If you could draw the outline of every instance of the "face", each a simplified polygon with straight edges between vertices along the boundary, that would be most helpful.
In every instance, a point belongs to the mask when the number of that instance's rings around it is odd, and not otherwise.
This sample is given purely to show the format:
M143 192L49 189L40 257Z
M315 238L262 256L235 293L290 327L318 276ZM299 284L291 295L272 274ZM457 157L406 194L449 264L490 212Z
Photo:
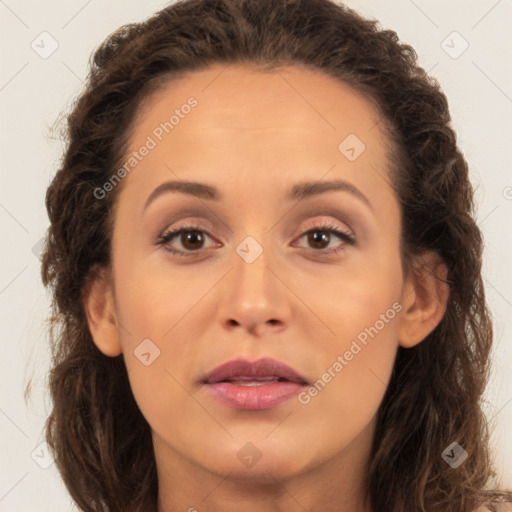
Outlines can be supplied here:
M348 452L363 436L368 440L393 367L405 292L399 243L401 229L399 204L389 183L388 142L378 125L379 115L370 102L342 82L307 69L292 67L271 74L240 66L214 66L171 83L151 97L136 123L130 142L130 153L138 152L122 183L115 214L112 263L113 296L118 339L109 341L110 353L123 352L135 399L152 430L157 461L181 459L207 471L224 475L230 472L254 479L279 478L307 471ZM239 402L218 397L222 386L203 383L206 376L219 365L235 359L257 360L270 357L294 369L309 385L274 382L270 400L260 386L237 386ZM197 197L168 183L196 182L215 189ZM259 461L251 467L247 455Z

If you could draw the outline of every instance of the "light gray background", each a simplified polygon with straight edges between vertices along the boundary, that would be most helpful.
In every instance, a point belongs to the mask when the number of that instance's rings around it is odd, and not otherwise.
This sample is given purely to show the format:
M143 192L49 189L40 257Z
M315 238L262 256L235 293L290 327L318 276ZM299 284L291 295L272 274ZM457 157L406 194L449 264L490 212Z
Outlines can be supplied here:
M48 364L48 352L44 331L49 302L41 283L37 246L48 224L44 203L45 190L57 166L62 148L58 140L51 140L49 129L61 111L66 110L82 86L91 52L109 34L124 23L140 21L167 4L161 0L76 0L70 1L0 0L1 68L0 72L1 158L0 224L2 244L0 272L1 344L0 372L2 383L0 398L0 511L68 511L73 508L50 457L40 445L44 439L42 430L49 406L45 386ZM421 64L439 80L448 97L459 143L469 162L473 181L477 186L478 220L484 233L486 246L484 267L487 296L495 321L495 344L492 379L486 395L486 412L496 425L492 438L501 484L512 488L512 273L509 266L512 261L512 175L511 171L512 77L510 64L512 0L387 0L351 0L346 3L365 15L379 19L384 27L396 30L402 40L411 44L418 52ZM31 48L32 40L42 46L40 34L46 30L58 43L58 49L45 60ZM23 397L24 384L29 377L34 378L32 399L26 406ZM470 46L459 58L451 58L463 48L464 41L452 31L457 31ZM40 466L51 463L47 470Z

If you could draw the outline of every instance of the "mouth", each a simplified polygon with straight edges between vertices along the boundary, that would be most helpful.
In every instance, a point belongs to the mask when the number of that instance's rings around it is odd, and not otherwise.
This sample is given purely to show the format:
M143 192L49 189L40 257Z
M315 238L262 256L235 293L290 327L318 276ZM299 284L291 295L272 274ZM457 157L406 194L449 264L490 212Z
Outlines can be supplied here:
M259 386L269 384L275 382L294 382L285 378L273 376L265 377L244 376L241 376L228 379L219 382L224 382L235 385L242 386Z
M241 359L230 361L218 367L208 374L202 381L213 397L232 408L250 410L260 410L274 408L293 397L309 384L307 380L292 368L279 361L269 358L265 358L252 362Z

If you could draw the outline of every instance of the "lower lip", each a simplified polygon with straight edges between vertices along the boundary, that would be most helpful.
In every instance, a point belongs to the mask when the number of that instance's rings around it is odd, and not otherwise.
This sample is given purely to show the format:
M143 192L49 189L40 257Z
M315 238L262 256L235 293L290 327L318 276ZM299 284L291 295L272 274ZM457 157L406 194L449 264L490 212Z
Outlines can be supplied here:
M213 384L207 384L207 387L214 396L223 403L233 408L249 410L258 410L269 409L277 406L299 393L305 387L299 383L286 381L280 381L267 384L255 386L246 386L231 384L227 382L221 382Z

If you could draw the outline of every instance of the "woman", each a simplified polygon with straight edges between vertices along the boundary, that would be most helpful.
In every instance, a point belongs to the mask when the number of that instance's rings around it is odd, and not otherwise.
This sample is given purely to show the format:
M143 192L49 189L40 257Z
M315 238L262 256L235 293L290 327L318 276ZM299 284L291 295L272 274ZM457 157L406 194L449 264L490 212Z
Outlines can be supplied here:
M512 494L487 488L492 473L486 421L479 404L488 376L492 333L481 276L482 238L475 221L467 165L456 144L446 100L437 83L418 66L413 48L399 43L396 34L331 1L184 0L167 7L144 22L121 27L95 53L88 84L68 118L68 150L46 196L51 225L43 260L43 281L54 291L53 366L50 383L54 407L47 424L47 439L57 452L57 465L74 500L83 511L259 510L278 511L312 510L393 512L494 510Z

